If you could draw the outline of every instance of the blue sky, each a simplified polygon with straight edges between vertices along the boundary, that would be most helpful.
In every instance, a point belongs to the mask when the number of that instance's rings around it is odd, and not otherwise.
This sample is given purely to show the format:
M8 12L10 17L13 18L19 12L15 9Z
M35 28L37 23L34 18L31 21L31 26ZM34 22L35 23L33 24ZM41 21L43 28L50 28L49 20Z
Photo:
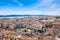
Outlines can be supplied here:
M60 0L0 0L0 15L9 15L13 14L20 15L60 15Z

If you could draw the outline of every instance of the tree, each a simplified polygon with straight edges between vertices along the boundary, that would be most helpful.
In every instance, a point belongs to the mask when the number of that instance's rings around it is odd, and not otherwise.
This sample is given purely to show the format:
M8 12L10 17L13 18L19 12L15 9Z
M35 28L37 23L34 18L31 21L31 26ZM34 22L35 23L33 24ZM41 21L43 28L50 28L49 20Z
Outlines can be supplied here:
M38 29L37 32L43 33L45 31Z
M48 24L44 26L47 28L52 28L54 26L52 24Z
M9 40L13 40L14 38L9 37Z
M8 25L4 28L7 29L9 28L9 25Z
M3 26L2 22L0 28L4 27Z
M26 28L28 26L21 24L17 24L16 27L13 28L16 29Z

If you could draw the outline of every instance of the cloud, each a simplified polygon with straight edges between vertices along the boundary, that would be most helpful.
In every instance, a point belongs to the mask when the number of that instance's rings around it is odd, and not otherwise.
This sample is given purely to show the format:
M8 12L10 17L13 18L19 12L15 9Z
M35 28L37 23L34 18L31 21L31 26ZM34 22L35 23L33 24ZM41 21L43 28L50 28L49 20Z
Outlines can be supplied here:
M6 8L7 9L3 8L5 9L0 9L0 15L9 15L13 14L20 15L60 15L60 9L58 5L54 3L53 4L54 0L43 0L41 1L39 0L39 2L35 4L30 6L31 7L26 8L22 6L24 6L22 2L20 2L17 0L10 0L18 4L20 6L15 9L16 8L8 8L10 9Z
M36 10L32 10L28 9L30 10L26 9L25 10L23 9L24 10L14 9L10 9L6 10L2 10L4 11L0 10L0 14L1 13L0 15L56 15L60 15L60 11L56 10L58 11L44 11Z
M45 14L43 15L60 15L60 11L47 11L43 13Z
M41 10L46 11L50 10L48 11L56 10L57 9L58 11L58 6L59 8L58 4L54 3L56 1L54 0L41 0L43 1L38 0L40 1L36 4L32 6L32 9Z
M41 4L40 2L41 6L43 6L48 5L52 3L54 0L42 0Z
M39 0L39 2L33 6L36 8L46 6L52 5L50 4L55 0L41 0L43 1Z
M16 3L20 6L22 7L23 6L22 2L20 2L17 0L10 0L13 1L15 3Z

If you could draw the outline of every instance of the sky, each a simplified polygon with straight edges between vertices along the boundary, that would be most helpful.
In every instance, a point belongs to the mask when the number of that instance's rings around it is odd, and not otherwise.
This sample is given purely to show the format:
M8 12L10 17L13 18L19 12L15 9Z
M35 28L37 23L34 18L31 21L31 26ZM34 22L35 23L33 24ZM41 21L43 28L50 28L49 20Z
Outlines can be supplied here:
M0 15L60 15L60 0L0 0Z

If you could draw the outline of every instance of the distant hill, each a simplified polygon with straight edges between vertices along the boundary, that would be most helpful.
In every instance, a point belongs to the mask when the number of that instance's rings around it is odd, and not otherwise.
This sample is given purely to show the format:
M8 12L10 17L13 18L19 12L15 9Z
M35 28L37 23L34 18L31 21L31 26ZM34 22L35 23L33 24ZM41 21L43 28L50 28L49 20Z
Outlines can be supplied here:
M27 16L49 16L47 15L0 15L0 17L16 17Z

